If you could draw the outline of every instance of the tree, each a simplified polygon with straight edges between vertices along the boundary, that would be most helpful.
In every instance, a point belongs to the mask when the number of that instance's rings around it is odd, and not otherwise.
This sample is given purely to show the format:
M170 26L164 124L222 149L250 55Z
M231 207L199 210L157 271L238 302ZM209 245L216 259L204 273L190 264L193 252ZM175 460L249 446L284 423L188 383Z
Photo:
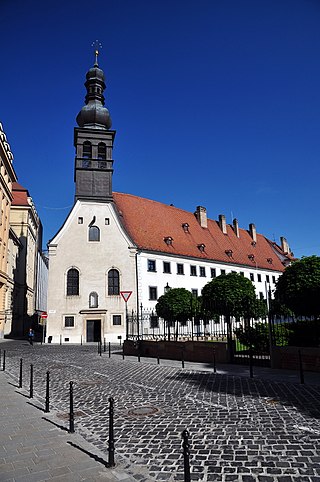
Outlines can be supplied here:
M304 257L301 260L295 261L285 269L284 273L278 279L274 298L298 315L317 317L320 313L320 257L316 256Z
M227 336L230 358L232 355L232 317L237 319L244 318L245 322L245 326L244 330L249 331L249 318L257 318L265 316L267 312L267 308L265 300L258 300L256 297L255 288L253 284L250 280L239 274L235 273L230 273L226 275L221 275L205 285L202 291L202 301L203 309L207 311L212 318L216 315L221 315L225 316L227 324Z
M155 307L157 315L163 319L168 322L168 328L169 340L170 338L170 324L175 324L178 329L178 322L185 322L192 317L192 311L196 302L191 292L183 288L174 288L167 291L164 295L160 296L157 303ZM176 339L177 337L177 329L176 330Z

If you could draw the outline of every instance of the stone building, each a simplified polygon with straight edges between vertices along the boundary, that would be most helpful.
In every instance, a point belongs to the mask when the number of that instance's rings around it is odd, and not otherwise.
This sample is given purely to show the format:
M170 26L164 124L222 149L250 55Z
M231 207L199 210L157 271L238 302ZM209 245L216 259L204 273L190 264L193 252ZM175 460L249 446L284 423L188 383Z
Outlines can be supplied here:
M12 281L7 265L10 234L10 227L9 223L10 217L10 208L12 200L12 185L16 180L16 175L13 166L13 155L11 150L1 123L0 124L0 204L1 208L0 217L0 337L2 339L11 321L11 305L10 286L12 286Z
M225 216L220 215L217 221L208 218L205 207L198 206L193 213L134 195L113 192L112 188L114 131L111 127L111 116L104 104L105 75L99 67L96 59L94 66L87 72L85 85L87 92L84 105L77 117L78 127L74 129L75 161L75 204L60 230L48 244L49 261L48 316L48 342L84 342L97 341L103 338L111 342L126 334L126 310L154 309L158 298L167 288L182 287L200 295L203 286L214 276L233 271L241 273L254 282L258 296L263 297L274 288L276 280L292 257L285 237L278 246L257 232L254 223L247 230L239 228L238 221L234 220L232 225L227 225ZM132 293L126 304L121 292Z

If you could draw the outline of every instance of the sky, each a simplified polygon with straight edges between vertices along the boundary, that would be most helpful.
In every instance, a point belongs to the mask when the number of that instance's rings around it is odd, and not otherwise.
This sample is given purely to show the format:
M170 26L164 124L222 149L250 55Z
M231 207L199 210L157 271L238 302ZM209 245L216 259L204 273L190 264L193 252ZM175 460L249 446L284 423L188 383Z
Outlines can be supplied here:
M20 184L27 188L34 202L44 228L44 247L60 228L74 203L74 156L73 136L76 116L84 104L86 71L95 63L92 44L97 39L102 45L98 63L106 75L106 105L110 112L115 130L113 190L132 194L170 204L193 213L198 205L206 207L209 219L218 219L219 214L225 214L228 224L236 217L242 229L254 222L258 232L280 244L280 235L286 238L295 257L320 255L320 225L318 212L320 201L320 0L90 0L0 0L1 30L0 117L14 156L14 167Z

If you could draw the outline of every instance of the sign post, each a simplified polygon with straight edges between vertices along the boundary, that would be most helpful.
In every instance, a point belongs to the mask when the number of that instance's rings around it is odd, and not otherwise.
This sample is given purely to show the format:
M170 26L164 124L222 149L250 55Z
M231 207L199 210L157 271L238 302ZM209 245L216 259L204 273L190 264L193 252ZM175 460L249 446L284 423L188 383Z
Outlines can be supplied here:
M120 293L125 302L126 314L126 339L128 339L129 332L128 319L128 314L127 303L132 293L132 291L120 291Z

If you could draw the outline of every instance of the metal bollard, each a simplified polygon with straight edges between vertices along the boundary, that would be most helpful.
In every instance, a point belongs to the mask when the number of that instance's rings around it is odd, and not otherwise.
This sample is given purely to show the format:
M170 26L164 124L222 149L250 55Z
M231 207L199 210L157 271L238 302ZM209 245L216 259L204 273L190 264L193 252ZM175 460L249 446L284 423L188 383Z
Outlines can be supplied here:
M111 342L110 341L108 345L109 359L111 356Z
M213 370L215 374L216 372L216 359L215 348L213 351Z
M23 370L23 360L24 359L20 358L20 364L19 379L19 388L22 388L22 384Z
M108 466L111 467L115 466L114 455L115 448L114 445L114 400L111 396L109 399L109 429L108 450Z
M46 373L46 389L45 406L45 411L46 413L50 412L49 405L50 400L49 387L50 377L50 373L48 370Z
M81 334L81 347L83 345L83 341L82 336Z
M300 379L300 383L303 384L304 384L304 373L303 369L302 358L301 351L299 350L298 349L299 365Z
M122 354L122 358L124 361L125 357L124 350L124 346L123 344Z
M30 364L30 385L29 394L29 398L33 398L33 364Z
M106 339L104 336L104 352L106 352Z
M184 469L184 482L191 482L190 471L190 464L189 460L190 450L189 439L188 441L189 434L187 430L182 431L183 445L183 449Z
M6 361L6 350L4 350L3 353L3 371L5 371Z
M253 360L252 347L250 344L249 353L249 364L250 378L253 378Z
M62 335L60 335L60 345L62 345Z
M185 366L184 359L184 352L183 348L181 352L181 356L182 368L186 367Z
M69 423L69 433L74 433L74 417L73 398L73 383L74 382L70 381L70 404Z

